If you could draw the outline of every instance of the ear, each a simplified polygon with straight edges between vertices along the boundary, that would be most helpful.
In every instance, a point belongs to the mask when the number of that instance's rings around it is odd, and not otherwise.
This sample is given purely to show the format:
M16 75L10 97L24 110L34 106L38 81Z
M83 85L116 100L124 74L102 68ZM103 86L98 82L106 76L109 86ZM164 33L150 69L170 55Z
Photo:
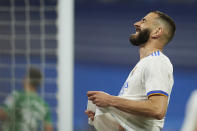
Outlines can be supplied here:
M163 33L163 28L162 27L158 27L158 29L157 27L153 33L152 33L151 37L154 39L156 39L160 37Z

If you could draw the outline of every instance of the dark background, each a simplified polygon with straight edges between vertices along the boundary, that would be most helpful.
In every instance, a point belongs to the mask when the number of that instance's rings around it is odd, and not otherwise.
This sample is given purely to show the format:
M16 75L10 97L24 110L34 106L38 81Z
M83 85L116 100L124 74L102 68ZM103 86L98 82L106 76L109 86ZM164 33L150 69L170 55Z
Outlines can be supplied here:
M130 45L128 38L130 33L134 31L133 23L139 20L151 11L159 10L169 15L175 20L177 28L176 33L174 38L164 50L164 52L170 59L174 67L174 83L169 106L163 131L179 131L181 127L184 117L186 103L192 91L197 88L197 46L196 42L197 38L196 36L197 32L197 20L196 16L197 8L197 4L196 0L166 0L111 0L76 0L75 7L75 93L75 97L74 128L76 131L87 130L87 118L84 114L87 100L86 93L89 90L96 90L105 91L113 95L117 95L132 68L138 62L139 58L138 48Z

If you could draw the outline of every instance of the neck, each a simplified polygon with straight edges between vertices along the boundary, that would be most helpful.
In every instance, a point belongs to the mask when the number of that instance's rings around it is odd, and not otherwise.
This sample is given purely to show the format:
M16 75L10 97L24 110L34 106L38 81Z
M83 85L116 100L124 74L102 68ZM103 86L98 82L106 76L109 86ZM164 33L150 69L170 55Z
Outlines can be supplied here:
M36 92L36 89L29 85L30 86L26 86L25 89L26 92Z
M146 45L145 43L142 47L141 45L139 51L140 55L140 59L142 59L147 56L151 54L152 52L157 51L159 51L157 50L161 51L164 49L161 47L153 46L155 45L159 45L157 44L146 43Z

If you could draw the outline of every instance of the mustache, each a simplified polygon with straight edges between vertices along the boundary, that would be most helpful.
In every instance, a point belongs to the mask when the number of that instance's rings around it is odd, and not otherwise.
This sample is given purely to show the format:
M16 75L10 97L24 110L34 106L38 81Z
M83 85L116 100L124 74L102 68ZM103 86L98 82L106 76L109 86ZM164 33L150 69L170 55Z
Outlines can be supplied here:
M139 27L135 27L135 31L138 32L142 31L141 30L141 28Z
M133 34L134 34L137 32L135 31L139 29L141 32L141 28L140 27L132 26L131 26L130 22L127 27L128 27L128 33L129 37Z
M128 26L128 35L130 39L131 35L136 33L137 32L141 32L143 30L139 27L137 27L133 26L135 27Z

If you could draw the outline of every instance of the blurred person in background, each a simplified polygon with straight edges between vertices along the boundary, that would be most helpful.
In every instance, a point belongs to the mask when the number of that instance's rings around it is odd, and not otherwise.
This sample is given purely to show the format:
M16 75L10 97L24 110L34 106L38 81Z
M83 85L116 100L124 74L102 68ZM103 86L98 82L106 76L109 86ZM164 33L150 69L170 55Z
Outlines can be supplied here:
M24 91L18 92L20 91L14 91L11 95L7 97L2 107L0 107L0 119L2 122L2 130L5 131L37 131L42 122L43 122L45 131L53 131L53 129L49 108L45 101L38 95L37 90L39 89L42 79L42 74L39 69L35 68L30 68L28 71L24 80Z
M182 127L181 131L197 131L197 90L193 91L187 103L187 106L185 116L184 122Z
M91 103L89 102L87 110L85 112L89 118L90 124L94 125L95 128L100 131L104 130L113 131L117 130L122 131L126 130L129 131L159 131L163 128L165 116L169 102L171 92L174 81L173 78L173 67L168 57L164 55L162 51L165 46L171 41L174 35L176 28L175 23L172 18L165 14L159 11L149 12L144 18L134 24L135 30L136 28L136 33L130 36L130 42L135 46L139 47L140 60L134 68L129 75L122 88L120 92L118 97L110 95L104 92L98 91L87 91L88 100L93 102ZM97 108L93 108L94 105ZM116 126L116 128L112 127Z

